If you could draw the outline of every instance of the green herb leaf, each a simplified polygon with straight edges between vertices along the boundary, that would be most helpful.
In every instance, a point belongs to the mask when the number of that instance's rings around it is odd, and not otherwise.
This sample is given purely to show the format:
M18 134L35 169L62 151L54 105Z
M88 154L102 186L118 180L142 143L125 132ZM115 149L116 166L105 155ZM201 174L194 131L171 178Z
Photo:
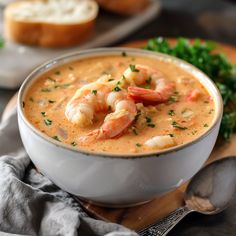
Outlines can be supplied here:
M115 88L114 87L112 91L117 92L121 91L121 88L117 86Z
M34 102L34 101L33 97L31 97L28 99L32 102Z
M138 120L140 115L141 115L141 112L139 110L135 116L134 121L134 122L138 122L136 121Z
M148 123L147 126L153 128L155 128L156 125L152 123Z
M61 89L69 87L71 84L67 83L69 84L58 84L53 87L56 88L63 88Z
M146 81L147 84L150 85L152 80L152 78L150 76Z
M46 116L46 112L41 112L41 114L44 118Z
M145 117L147 123L151 123L152 121L153 120L149 117Z
M76 142L72 142L71 145L73 146L77 146L77 143Z
M175 121L173 121L172 124L173 127L181 130L186 130L187 128L188 127L184 127L179 124Z
M173 95L171 96L170 96L169 100L172 104L173 103L178 101L178 97L174 95Z
M50 125L52 124L52 120L49 119L45 119L44 121L45 125L49 126Z
M53 100L48 100L49 104L50 102L51 104L57 102Z
M168 115L173 116L175 115L175 111L173 110L169 110Z
M53 74L58 75L62 74L61 73L60 71L57 71Z
M136 143L137 148L138 147L141 147L143 145L139 143Z
M51 92L51 89L47 88L43 88L42 87L41 92Z
M48 80L55 83L57 81L53 79L54 78L48 77L47 80Z
M92 90L92 92L95 96L97 94L97 90Z
M138 135L137 129L134 127L132 127L132 130L135 135Z
M52 138L59 142L61 142L61 141L58 136L53 136Z
M5 44L5 43L4 39L0 37L0 48L3 48Z
M129 65L129 66L132 72L140 72L138 71L140 70L136 69L136 66L132 64Z

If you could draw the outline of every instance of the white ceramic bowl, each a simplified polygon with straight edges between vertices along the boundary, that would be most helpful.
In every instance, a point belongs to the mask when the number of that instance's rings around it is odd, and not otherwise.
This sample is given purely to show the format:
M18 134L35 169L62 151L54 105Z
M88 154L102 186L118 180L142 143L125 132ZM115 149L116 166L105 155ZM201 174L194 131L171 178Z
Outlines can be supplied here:
M20 90L18 100L18 117L19 127L23 143L28 154L33 162L40 171L47 176L57 185L63 189L83 199L88 200L101 205L117 207L130 206L142 203L152 199L160 195L175 189L182 183L188 180L200 169L211 153L217 137L221 120L223 107L220 94L213 82L203 73L191 65L181 60L162 54L139 49L115 48L102 48L83 51L58 58L43 65L38 68L30 74L23 84ZM92 153L80 150L76 150L69 146L60 143L50 138L35 128L27 119L24 114L22 105L24 100L25 94L30 85L43 73L65 63L72 61L96 56L109 55L119 55L125 50L129 55L150 57L172 62L195 76L207 89L213 98L215 105L215 114L213 125L201 136L195 140L188 143L159 152L154 152L148 155L137 154L124 156L119 154L113 155L107 155L103 153Z

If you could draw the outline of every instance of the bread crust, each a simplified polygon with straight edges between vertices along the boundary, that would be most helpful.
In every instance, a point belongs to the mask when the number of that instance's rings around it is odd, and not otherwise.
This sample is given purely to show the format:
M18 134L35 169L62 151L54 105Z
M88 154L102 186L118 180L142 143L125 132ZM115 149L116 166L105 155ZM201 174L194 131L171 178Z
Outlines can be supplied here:
M106 10L119 14L124 15L134 15L139 13L147 7L150 2L148 1L150 0L96 0L99 5Z
M68 47L83 43L89 38L93 30L95 23L96 18L80 23L63 24L42 22L37 22L17 20L10 14L9 8L6 8L4 14L4 35L6 39L19 43L33 46L48 47L53 48ZM15 2L14 5L8 7L17 7Z

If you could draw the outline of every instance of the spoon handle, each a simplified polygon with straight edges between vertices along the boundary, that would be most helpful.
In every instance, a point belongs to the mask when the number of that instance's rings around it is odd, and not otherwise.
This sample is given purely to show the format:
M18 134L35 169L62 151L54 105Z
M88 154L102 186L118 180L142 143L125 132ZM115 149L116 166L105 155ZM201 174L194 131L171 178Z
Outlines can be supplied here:
M192 211L186 206L182 207L181 207L172 212L167 216L156 223L152 225L151 225L144 229L140 231L139 230L139 235L142 236L163 236L167 235L168 232L182 219L189 213Z

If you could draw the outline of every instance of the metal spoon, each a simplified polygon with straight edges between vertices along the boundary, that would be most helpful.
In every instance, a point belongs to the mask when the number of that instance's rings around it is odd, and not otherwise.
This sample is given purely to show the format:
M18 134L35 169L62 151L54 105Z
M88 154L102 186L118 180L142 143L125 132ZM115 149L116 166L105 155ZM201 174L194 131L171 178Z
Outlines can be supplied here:
M208 215L216 214L226 209L230 202L236 190L236 155L231 157L227 157L220 160L214 162L206 166L197 173L191 180L187 188L184 196L185 206L179 208L171 213L166 217L154 224L146 228L139 232L139 236L164 236L182 219L191 212L197 212Z

